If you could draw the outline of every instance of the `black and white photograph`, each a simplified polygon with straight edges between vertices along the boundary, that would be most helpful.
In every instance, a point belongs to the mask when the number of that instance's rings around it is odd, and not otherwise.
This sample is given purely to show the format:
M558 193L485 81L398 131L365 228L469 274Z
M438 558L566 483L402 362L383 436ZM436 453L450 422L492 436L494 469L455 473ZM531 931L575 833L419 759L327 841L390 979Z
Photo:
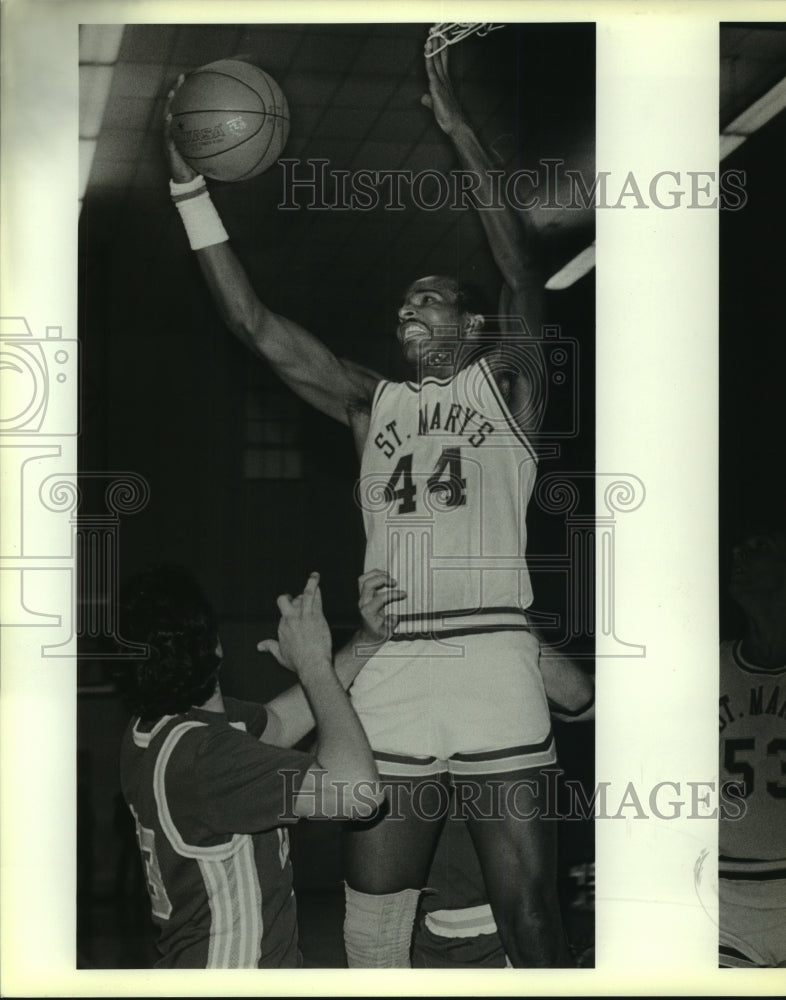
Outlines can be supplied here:
M786 212L779 191L779 167L786 144L786 23L722 23L720 30L721 76L720 109L723 165L746 176L746 200L740 210L720 216L719 512L720 614L721 633L719 711L721 780L736 786L736 807L719 824L718 888L721 967L752 968L786 966L786 611L786 509L783 492L783 473L786 457L782 384L786 352L779 312L784 257L771 235L786 222Z
M0 340L3 910L3 995L781 995L786 961L784 615L786 536L782 487L784 345L775 305L781 280L779 175L786 127L786 2L553 2L464 4L170 0L5 0L2 9L2 290Z
M80 635L78 746L80 764L78 957L84 966L243 967L568 967L592 962L593 630L593 439L594 269L575 262L593 248L594 24L80 25L80 141L95 144L80 214L81 504L99 518L117 490L133 492L139 508L117 519L115 536L81 531L81 605L119 611ZM223 749L205 742L216 729L233 737Z

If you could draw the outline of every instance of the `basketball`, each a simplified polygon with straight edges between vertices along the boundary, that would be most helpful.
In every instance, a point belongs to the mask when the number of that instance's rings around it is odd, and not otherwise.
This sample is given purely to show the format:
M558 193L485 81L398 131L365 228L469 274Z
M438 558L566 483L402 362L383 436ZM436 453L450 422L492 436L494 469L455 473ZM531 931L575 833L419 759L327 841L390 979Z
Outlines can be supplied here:
M267 73L251 63L237 59L224 59L207 64L191 72L176 92L171 104L173 140L183 159L200 174L219 181L236 181L249 179L267 170L281 155L289 135L289 110L285 96L276 81Z

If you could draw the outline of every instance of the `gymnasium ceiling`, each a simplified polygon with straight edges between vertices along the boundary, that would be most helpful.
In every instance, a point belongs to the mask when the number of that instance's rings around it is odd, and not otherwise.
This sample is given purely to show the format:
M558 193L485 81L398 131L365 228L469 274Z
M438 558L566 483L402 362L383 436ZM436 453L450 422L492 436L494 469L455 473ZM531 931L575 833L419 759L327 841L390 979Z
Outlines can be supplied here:
M292 123L286 157L329 159L331 169L455 170L458 166L451 146L419 99L427 88L423 52L427 24L338 24L334 25L128 25L124 30L85 197L95 238L111 240L126 222L154 210L176 223L166 202L167 177L160 149L160 127L164 94L179 73L234 53L249 55L281 84L289 102ZM504 27L483 37L471 36L450 49L452 76L469 117L502 168L527 167L552 156L591 178L594 168L594 27L588 24ZM458 253L468 270L487 270L483 237L473 213L451 211L297 212L284 219L275 209L282 193L282 169L278 165L262 176L240 184L212 186L237 247L264 258L262 227L277 240L276 260L262 260L285 282L287 272L298 271L306 284L340 281L349 274L362 284L385 268L392 282L407 281L391 271L399 260L407 273L432 273L443 257L449 267ZM558 212L546 210L532 214L555 268L593 240L592 212ZM157 238L170 238L156 228Z
M183 255L184 239L167 199L167 176L159 145L163 99L170 82L193 67L234 54L246 54L278 79L289 101L292 125L286 156L297 159L328 158L332 169L457 169L452 148L419 100L427 86L422 51L428 24L273 25L128 25L124 29L85 195L91 244L98 252L137 229L149 255ZM261 176L238 184L213 184L213 195L235 244L252 273L264 274L267 288L280 289L282 312L291 300L332 295L351 278L355 300L397 294L413 275L451 268L460 257L464 271L481 284L494 276L476 213L451 211L277 211L284 181L280 165ZM452 75L466 112L501 168L530 167L552 157L591 178L594 170L595 60L592 24L506 26L483 37L473 35L450 49ZM721 41L719 122L721 128L781 80L786 64L786 31L781 24L727 26ZM539 233L547 272L554 273L595 238L591 211L555 212L542 208L527 214ZM541 167L540 199L545 200L545 172Z

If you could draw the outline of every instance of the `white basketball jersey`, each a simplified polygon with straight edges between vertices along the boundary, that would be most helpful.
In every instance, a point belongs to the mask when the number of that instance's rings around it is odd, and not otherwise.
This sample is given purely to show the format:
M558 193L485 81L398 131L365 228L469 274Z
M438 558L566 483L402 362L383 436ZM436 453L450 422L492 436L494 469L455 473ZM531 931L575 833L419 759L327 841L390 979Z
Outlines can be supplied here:
M526 511L536 475L536 456L524 433L517 427L484 358L445 380L427 378L421 384L380 382L373 399L370 427L362 458L357 497L363 511L367 537L365 568L385 568L408 595L395 609L400 616L399 632L467 627L480 621L477 613L466 626L465 617L481 611L484 623L498 628L506 622L522 624L521 610L530 605L532 594L526 562Z
M756 860L786 860L786 666L777 671L757 667L743 659L740 641L722 643L720 651L720 781L745 782L745 814L739 818L729 818L719 823L719 854L724 858Z

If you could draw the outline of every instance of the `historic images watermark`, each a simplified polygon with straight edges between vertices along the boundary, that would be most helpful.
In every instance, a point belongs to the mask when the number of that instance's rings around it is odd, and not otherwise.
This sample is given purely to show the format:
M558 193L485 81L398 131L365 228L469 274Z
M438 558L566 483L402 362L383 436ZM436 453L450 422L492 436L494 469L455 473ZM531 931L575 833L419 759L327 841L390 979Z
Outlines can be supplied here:
M490 169L482 173L470 170L453 170L361 169L351 170L332 168L329 158L282 158L278 162L282 172L282 198L277 207L286 211L370 211L381 208L390 211L403 211L412 206L425 212L473 209L477 211L534 210L584 211L594 209L676 210L681 208L738 211L747 203L745 170L729 169L723 171L663 169L645 177L629 171L623 176L602 170L587 178L581 170L565 169L563 158L540 158L535 169Z
M41 643L42 657L75 657L78 640L100 640L95 650L83 645L80 658L104 660L139 655L144 647L124 643L117 631L117 615L121 520L143 509L149 502L151 488L143 476L128 471L79 472L72 467L73 440L79 435L79 412L76 401L80 372L78 340L64 336L63 326L47 326L44 336L36 335L24 317L0 317L0 455L4 470L2 533L0 537L0 587L3 595L2 626L44 629L43 635L52 634L52 639Z
M435 640L430 656L463 656L463 650L446 633L473 626L472 615L443 615L438 592L450 578L469 580L475 595L502 593L514 595L517 608L530 605L530 577L549 575L563 592L559 613L527 611L534 624L547 625L546 643L558 647L570 645L573 658L593 658L597 621L604 635L604 656L643 656L645 646L620 639L614 618L616 516L634 511L645 501L645 486L635 475L585 471L548 472L541 460L559 458L562 443L580 435L579 343L553 325L530 334L522 316L486 316L483 328L467 334L450 327L432 329L428 349L419 354L417 380L410 386L419 396L417 427L404 427L396 416L370 442L381 471L360 475L354 498L363 515L384 519L386 564L418 613L396 623L397 634L414 630ZM513 465L516 496L511 497L521 527L516 539L500 545L494 517L500 486L495 472L501 459L506 470ZM536 508L564 527L564 544L545 552L528 551L526 524L528 510ZM437 403L419 388L428 384L431 374L445 368L470 372L468 379L451 382L450 398ZM430 437L437 457L430 468L414 468L410 436ZM461 524L467 550L456 553L444 528L451 517ZM502 401L500 386L524 380L528 390ZM376 650L378 656L397 656L392 645ZM536 479L532 470L541 462Z
M75 489L76 476L68 468L79 431L77 410L72 404L79 378L79 346L77 340L65 336L62 325L50 325L42 332L33 331L24 316L0 317L0 459L3 469L3 515L0 524L0 590L2 594L2 628L15 627L57 629L68 622L70 607L40 599L40 587L75 590L72 551L54 507L66 491ZM58 654L54 645L41 646L44 655ZM62 483L52 490L55 479Z
M380 793L384 793L386 818L402 821L411 816L427 821L450 819L494 822L510 816L523 821L536 819L573 821L626 819L631 820L739 820L746 814L745 782L734 782L662 780L644 788L631 780L622 786L609 781L597 782L590 793L578 779L564 779L564 772L557 767L541 769L537 775L508 779L485 778L481 781L469 778L455 779L453 788L436 777L421 779L382 779L378 782L326 781L326 771L315 771L313 784L306 791L295 785L302 772L284 769L280 771L287 808L281 815L282 822L294 820L293 800L298 796L301 816L303 802L310 803L308 819L329 819L324 803L349 798L370 815L377 811Z
M117 604L123 518L143 510L150 501L150 487L143 477L127 471L77 472L63 462L63 440L78 436L77 410L59 396L73 393L79 372L77 341L64 337L62 327L47 328L45 337L35 336L23 317L2 319L2 420L0 444L7 474L0 565L4 596L3 626L44 628L43 657L73 657L81 639L81 659L134 658L141 650L118 635ZM467 397L440 411L424 402L420 414L421 430L440 440L444 459L440 470L402 471L394 483L388 477L359 480L355 494L359 507L381 505L388 510L390 566L415 532L428 558L419 565L427 606L431 578L446 571L489 574L552 574L564 589L564 614L548 624L550 645L586 643L576 658L591 656L598 621L606 639L604 655L643 656L645 646L618 638L614 609L614 566L618 515L635 511L645 499L644 484L633 474L540 471L531 502L564 524L563 545L547 552L505 551L489 546L482 526L484 471L473 452L515 444L516 433L509 423L484 412L484 386L470 382ZM553 326L530 338L520 317L489 317L487 335L458 339L454 330L440 331L435 348L442 355L464 353L461 364L487 353L492 338L497 361L509 372L525 374L532 389L522 410L511 415L532 427L530 436L541 457L557 457L561 442L579 434L578 343ZM433 519L460 501L466 475L476 476L479 498L476 546L463 561L433 549ZM422 510L416 524L404 525L396 514L396 492L414 488ZM394 421L384 436L372 444L386 454L402 445ZM48 585L57 576L67 579L62 600L50 601ZM437 641L443 656L461 655L454 643ZM589 491L600 499L597 513L584 502ZM521 496L522 518L530 498ZM592 602L575 596L594 593ZM602 566L599 586L595 563Z

